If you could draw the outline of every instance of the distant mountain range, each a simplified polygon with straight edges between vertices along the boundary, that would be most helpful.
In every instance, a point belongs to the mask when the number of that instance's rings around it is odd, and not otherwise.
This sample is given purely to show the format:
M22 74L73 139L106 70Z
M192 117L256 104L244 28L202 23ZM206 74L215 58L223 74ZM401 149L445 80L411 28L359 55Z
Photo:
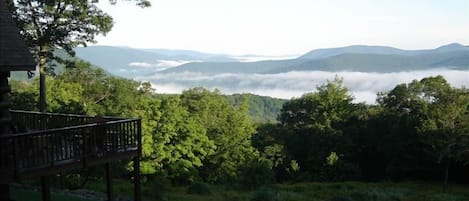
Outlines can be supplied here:
M125 47L101 46L93 46L75 49L77 56L103 68L113 74L126 77L148 76L157 73L196 72L203 73L278 73L294 71L332 71L383 72L395 72L441 68L458 69L469 69L469 47L454 43L434 49L420 50L405 50L384 46L374 46L356 45L344 47L313 50L293 59L274 60L270 57L263 57L267 60L248 62L240 56L235 56L223 54L213 54L187 50L149 49L137 49Z
M220 73L277 73L295 71L346 71L369 72L394 72L440 68L459 69L469 69L469 47L454 43L434 49L426 50L403 50L395 48L382 46L368 46L358 45L338 48L320 49L311 51L295 59L286 60L270 61L247 62L243 63L237 62L225 62L221 63L207 62L196 62L184 64L180 66L162 71L162 73L187 72Z
M459 51L468 51L469 48L460 44L456 43L452 43L447 45L442 46L435 49L423 50L404 50L391 47L383 46L374 46L356 45L344 47L336 48L332 48L312 50L298 58L302 59L321 59L339 55L344 54L352 53L359 54L371 54L390 55L394 55L411 56L427 54L440 53Z
M138 49L126 47L102 46L91 46L76 48L76 56L103 68L113 74L126 77L132 77L146 75L189 62L228 62L239 61L226 55L204 53L195 51L185 50L153 49Z
M316 49L299 56L234 55L215 54L186 50L148 49L137 49L125 47L99 46L92 46L85 48L76 48L77 57L88 61L98 67L102 68L108 73L127 78L151 82L158 93L179 93L185 89L193 87L204 87L210 89L219 89L223 94L244 93L249 93L280 98L286 98L297 97L304 93L314 91L315 87L336 76L342 77L346 86L359 101L374 102L376 93L390 90L394 85L429 76L442 75L455 86L469 86L469 47L457 43L453 43L433 49L421 50L404 50L391 47L358 45L336 48ZM27 74L23 72L14 72L10 79L26 80ZM59 74L63 69L63 65L58 65L55 70ZM57 55L67 58L62 50L57 50ZM268 114L270 110L266 109L255 112ZM263 105L257 108L265 108ZM271 117L269 121L276 119ZM390 72L394 74L384 74Z

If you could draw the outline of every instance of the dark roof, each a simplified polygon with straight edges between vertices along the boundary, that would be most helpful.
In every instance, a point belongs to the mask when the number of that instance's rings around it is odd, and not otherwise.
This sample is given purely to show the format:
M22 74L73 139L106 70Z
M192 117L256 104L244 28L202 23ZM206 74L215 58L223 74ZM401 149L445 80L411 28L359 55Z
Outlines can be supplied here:
M24 41L23 41L15 22L14 22L11 14L7 8L5 0L0 0L0 72L12 71L35 70L36 63Z

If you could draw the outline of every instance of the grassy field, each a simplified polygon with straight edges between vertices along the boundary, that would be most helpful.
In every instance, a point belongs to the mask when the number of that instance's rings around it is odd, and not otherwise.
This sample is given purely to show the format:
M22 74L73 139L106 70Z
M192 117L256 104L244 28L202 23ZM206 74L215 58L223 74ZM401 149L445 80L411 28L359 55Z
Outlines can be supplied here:
M143 187L143 192L144 200L152 201L154 200L183 201L469 201L469 186L459 185L450 185L450 193L441 193L441 185L434 183L404 182L396 183L384 182L374 183L352 182L342 182L338 183L309 183L287 184L277 184L251 191L245 190L236 190L236 188L224 186L204 185L196 187L190 194L187 187L172 187L168 188L163 192L154 185L146 183ZM18 201L31 201L40 200L40 193L36 191L15 189L12 193L13 198ZM132 186L131 182L116 181L114 185L114 190L116 197L132 197ZM92 201L64 195L59 191L55 191L51 200L82 201ZM105 188L103 182L95 181L87 184L87 188L103 192Z
M12 190L11 195L12 199L16 201L41 201L41 195L39 191L20 189L16 189ZM51 196L51 200L54 201L93 201L95 200L81 199L77 197L64 195L65 194L61 193L53 192Z

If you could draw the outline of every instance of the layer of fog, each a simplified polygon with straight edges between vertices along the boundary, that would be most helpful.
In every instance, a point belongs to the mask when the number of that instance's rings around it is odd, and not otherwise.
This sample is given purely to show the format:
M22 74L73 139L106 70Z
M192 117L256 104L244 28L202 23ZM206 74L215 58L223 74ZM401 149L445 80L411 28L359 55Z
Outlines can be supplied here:
M196 87L203 87L211 89L218 88L223 94L244 93L249 93L280 98L289 99L293 97L298 97L305 93L315 91L317 86L323 84L328 80L332 80L337 76L343 78L344 84L350 91L355 98L355 102L361 102L374 103L378 92L382 92L389 91L398 84L411 82L412 80L419 79L430 76L442 75L455 87L469 86L469 70L459 70L437 69L438 70L416 71L389 73L340 72L311 71L279 73L277 74L217 74L195 73L187 72L181 73L161 74L157 73L153 76L139 77L136 79L151 82L157 93L180 93L187 88Z
M166 70L166 69L182 65L187 63L196 62L201 62L197 60L158 60L153 63L143 62L134 62L128 63L129 68L130 67L147 69L148 70L152 70L157 72L159 71Z
M298 57L298 55L287 55L273 56L255 55L241 55L239 56L233 56L231 57L241 62L253 62L271 60L281 60L294 59Z

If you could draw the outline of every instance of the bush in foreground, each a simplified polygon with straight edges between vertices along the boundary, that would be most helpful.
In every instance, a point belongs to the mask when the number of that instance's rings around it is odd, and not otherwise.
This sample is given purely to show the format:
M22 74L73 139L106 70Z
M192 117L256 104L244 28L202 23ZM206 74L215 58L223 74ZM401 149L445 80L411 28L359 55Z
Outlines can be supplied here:
M189 194L207 195L210 195L211 193L211 191L209 185L205 183L199 182L195 182L188 187L187 192Z
M250 200L251 201L278 201L277 196L273 189L263 187L254 192Z

